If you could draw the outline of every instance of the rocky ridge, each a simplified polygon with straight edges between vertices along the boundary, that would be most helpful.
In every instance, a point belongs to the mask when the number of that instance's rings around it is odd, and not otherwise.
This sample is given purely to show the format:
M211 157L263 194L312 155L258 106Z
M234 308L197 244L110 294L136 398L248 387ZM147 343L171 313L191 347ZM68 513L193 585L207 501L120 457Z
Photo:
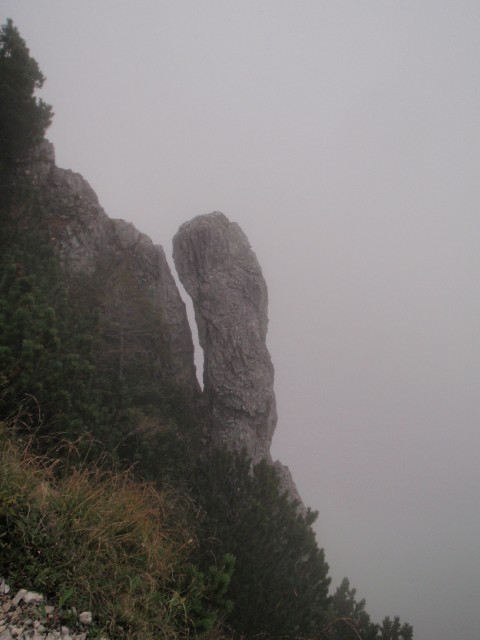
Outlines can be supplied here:
M38 188L47 216L44 223L66 271L97 291L98 310L107 353L113 354L110 362L104 358L103 366L118 368L119 374L131 365L148 372L152 379L165 388L174 388L194 410L198 419L204 426L206 440L210 446L225 445L234 450L245 449L255 463L265 458L271 462L270 447L277 420L273 366L266 344L268 320L268 292L259 263L243 231L220 212L199 216L181 226L173 241L174 261L181 281L193 301L200 342L204 352L204 392L200 390L196 375L192 336L185 307L161 246L156 245L130 223L109 218L101 206L93 189L81 175L56 166L53 145L45 140L35 151L29 163L20 170ZM304 508L288 468L277 461L275 464L284 490Z
M185 307L167 262L163 248L152 243L151 239L124 220L109 218L99 203L96 194L86 180L80 174L56 167L53 145L45 140L35 151L33 158L23 172L40 190L43 207L48 213L44 223L64 267L71 275L83 277L84 285L101 291L98 297L98 308L103 331L109 344L116 341L116 361L108 364L121 369L134 359L136 365L150 371L153 378L163 385L169 385L178 389L187 402L199 395L199 389L193 357L193 342Z

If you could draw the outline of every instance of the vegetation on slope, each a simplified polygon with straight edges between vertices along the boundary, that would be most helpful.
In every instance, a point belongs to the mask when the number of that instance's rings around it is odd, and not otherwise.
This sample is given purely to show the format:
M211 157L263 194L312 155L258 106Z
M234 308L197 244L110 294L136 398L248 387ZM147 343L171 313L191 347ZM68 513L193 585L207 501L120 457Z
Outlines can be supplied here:
M347 580L329 597L328 566L311 530L316 514L301 516L281 491L275 471L264 462L253 468L245 456L219 451L208 454L201 449L191 411L172 390L158 384L134 361L117 369L103 350L106 328L95 311L103 294L101 282L64 274L45 231L50 213L43 204L41 192L14 171L17 164L33 148L47 127L52 111L32 94L44 79L10 20L0 33L0 92L9 91L9 108L0 112L0 133L17 129L19 143L0 147L3 191L0 200L0 416L3 425L0 438L0 574L24 586L44 591L49 597L64 600L68 593L77 608L92 606L99 626L108 628L115 638L182 637L216 632L222 622L233 636L276 638L329 638L333 640L412 640L411 626L387 618L381 626L372 623ZM121 353L120 333L107 336L113 353ZM11 119L15 100L27 108L19 120ZM12 83L12 59L16 70L25 81ZM6 422L15 430L7 435Z
M2 98L0 102L0 175L5 171L11 169L18 158L23 156L36 144L40 142L52 119L52 108L42 100L35 97L35 90L42 87L45 79L39 68L37 63L29 54L29 50L10 19L0 30L0 94Z
M56 460L33 453L29 446L0 423L0 575L6 576L18 587L26 586L40 591L53 602L93 611L98 629L116 638L179 638L214 628L222 612L227 612L231 606L225 595L233 566L233 558L226 555L224 565L218 569L211 567L203 574L189 560L197 544L195 534L185 515L199 512L183 496L172 490L159 490L150 484L138 482L129 472L105 471L96 466L82 464L72 446L67 447Z
M220 555L229 551L237 558L237 566L231 582L230 594L236 604L229 619L235 629L249 638L261 631L271 637L313 637L327 624L329 577L323 551L318 548L312 526L317 515L310 512L304 517L297 512L297 508L280 489L278 477L274 468L264 461L252 468L246 456L219 450L210 456L208 464L199 463L193 471L194 475L191 491L206 513L202 526L202 540L216 539L215 552Z

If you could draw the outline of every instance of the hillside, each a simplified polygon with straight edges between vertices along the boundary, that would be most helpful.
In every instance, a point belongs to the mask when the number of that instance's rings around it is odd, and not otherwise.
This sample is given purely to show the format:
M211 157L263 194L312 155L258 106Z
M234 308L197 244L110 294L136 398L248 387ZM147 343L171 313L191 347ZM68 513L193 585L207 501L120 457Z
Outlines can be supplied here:
M330 596L328 566L311 526L317 515L304 507L286 468L270 459L270 444L276 424L273 366L266 345L268 291L258 261L241 229L218 211L183 224L174 240L174 256L179 276L193 300L200 339L205 354L204 389L199 389L193 358L193 345L185 308L162 250L126 221L109 219L83 176L55 166L53 147L44 138L51 110L33 96L43 78L12 23L1 28L0 87L7 99L1 115L4 144L1 161L0 388L3 466L0 493L0 575L16 586L42 591L52 602L72 591L72 606L94 608L98 628L120 638L229 634L246 637L312 637L410 640L411 626L386 619L381 626L372 623L347 580ZM39 498L37 487L47 487Z

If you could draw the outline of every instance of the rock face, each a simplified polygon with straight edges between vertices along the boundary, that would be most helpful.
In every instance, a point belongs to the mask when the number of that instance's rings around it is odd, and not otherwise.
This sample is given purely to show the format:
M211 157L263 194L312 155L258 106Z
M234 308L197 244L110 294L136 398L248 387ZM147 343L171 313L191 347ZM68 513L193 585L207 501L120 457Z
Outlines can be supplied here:
M103 362L103 366L116 367L122 375L122 369L137 367L149 372L160 384L174 388L188 401L200 393L193 357L193 342L184 304L170 270L162 246L155 246L149 238L126 221L110 219L99 204L97 196L86 180L79 174L56 167L53 146L45 140L37 149L25 172L33 183L40 187L45 210L49 212L45 224L59 256L67 271L82 282L82 286L90 287L90 301L97 291L98 313L110 361Z
M197 217L181 226L173 241L174 258L179 277L193 301L200 342L204 352L204 391L202 397L196 376L192 338L185 307L167 263L163 249L129 223L109 218L100 205L94 191L82 175L56 167L53 146L45 140L35 151L28 163L19 168L39 190L46 215L44 224L74 287L89 305L96 304L99 323L98 367L134 375L137 370L159 384L159 388L178 393L195 412L197 420L204 423L208 443L213 446L223 444L233 450L245 449L254 463L265 458L271 462L270 447L277 420L272 362L266 346L268 296L266 284L256 257L240 227L218 212ZM303 506L288 468L276 462L282 489ZM18 223L29 226L27 218Z
M181 226L173 241L173 255L179 278L193 301L200 342L204 352L204 392L213 443L223 443L235 450L246 449L254 462L270 457L269 450L277 419L275 398L273 388L274 373L270 355L266 347L267 317L267 288L259 265L245 235L237 224L230 222L220 211L207 215L199 216Z
M276 471L279 482L280 491L286 493L289 497L291 501L297 503L297 512L305 517L307 513L307 509L305 506L295 483L292 475L288 466L284 465L277 459L273 464Z

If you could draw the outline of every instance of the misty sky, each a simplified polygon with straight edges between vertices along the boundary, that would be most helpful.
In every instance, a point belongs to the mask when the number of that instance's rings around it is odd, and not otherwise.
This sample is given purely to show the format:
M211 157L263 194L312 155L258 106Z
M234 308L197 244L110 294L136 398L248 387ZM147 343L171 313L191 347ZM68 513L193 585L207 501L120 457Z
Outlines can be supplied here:
M480 2L474 0L13 0L0 0L0 21L11 16L48 79L42 94L56 112L48 137L54 142L59 166L80 172L91 183L108 215L131 221L171 254L171 239L181 223L197 215L219 209L244 229L261 264L269 288L269 346L275 366L279 420L272 453L290 467L305 502L320 512L316 529L336 586L347 574L375 620L397 614L414 625L416 640L473 640L479 638L480 570L480 431L480 249Z

